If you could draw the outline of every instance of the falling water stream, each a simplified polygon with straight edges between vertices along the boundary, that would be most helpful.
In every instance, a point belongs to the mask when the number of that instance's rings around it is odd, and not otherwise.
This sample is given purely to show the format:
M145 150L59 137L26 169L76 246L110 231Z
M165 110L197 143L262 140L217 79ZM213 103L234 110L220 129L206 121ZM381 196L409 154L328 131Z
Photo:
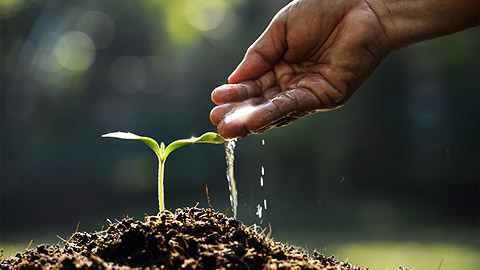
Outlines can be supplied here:
M230 200L233 213L233 217L236 219L237 218L238 198L238 194L236 184L234 177L234 153L237 140L236 138L234 139L230 139L225 141L226 163L227 167L226 172L230 194ZM261 219L260 224L262 223L262 210L267 210L267 202L265 198L263 201L263 208L261 204L257 205L256 215ZM263 165L260 169L261 174L260 179L260 186L263 187L264 183L263 177L265 176L265 170ZM262 145L265 145L265 140L262 139Z
M236 144L237 139L229 139L231 140L226 140L225 144L226 158L227 167L226 172L228 183L230 194L230 200L233 212L233 216L236 220L237 212L238 200L238 196L235 179L234 178L234 152Z
M260 220L260 224L264 223L263 222L262 215L263 217L262 211L267 209L267 203L265 198L263 201L263 208L261 204L258 204L257 206L256 215ZM260 181L260 187L264 187L264 183L265 169L263 165L260 168L260 174L261 172ZM265 146L265 140L263 139L261 140L262 146Z

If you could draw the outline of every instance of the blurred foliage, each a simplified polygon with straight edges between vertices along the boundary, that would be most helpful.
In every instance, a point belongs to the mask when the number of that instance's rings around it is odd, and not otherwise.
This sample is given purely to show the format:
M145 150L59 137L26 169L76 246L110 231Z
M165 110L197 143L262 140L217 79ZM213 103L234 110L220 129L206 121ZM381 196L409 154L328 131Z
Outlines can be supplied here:
M220 0L134 1L102 1L18 0L0 2L1 32L1 189L0 243L56 242L56 235L70 235L80 221L80 230L100 229L106 218L113 219L128 215L141 219L145 213L156 214L156 160L139 145L102 140L100 134L123 130L151 136L167 142L216 129L209 121L210 91L223 82L241 59L245 51L264 29L274 15L287 1ZM239 193L239 219L247 223L271 224L275 239L308 243L300 234L318 236L314 246L329 246L356 241L401 241L442 243L480 248L478 236L479 221L480 81L476 79L480 73L479 28L418 44L389 56L344 107L335 111L313 115L288 126L245 138L238 143L236 153L236 177ZM223 148L195 145L172 156L166 171L166 198L171 208L198 205L207 208L206 185L213 207L230 214ZM255 214L256 205L268 202L261 221ZM259 183L261 165L265 167L264 186ZM379 249L359 247L366 251Z
M443 244L394 243L385 242L379 243L366 243L346 244L339 247L334 252L334 254L344 254L338 257L340 260L347 260L352 263L361 267L381 270L396 269L400 266L410 269L437 270L440 269L478 269L480 266L480 259L478 250L467 247Z

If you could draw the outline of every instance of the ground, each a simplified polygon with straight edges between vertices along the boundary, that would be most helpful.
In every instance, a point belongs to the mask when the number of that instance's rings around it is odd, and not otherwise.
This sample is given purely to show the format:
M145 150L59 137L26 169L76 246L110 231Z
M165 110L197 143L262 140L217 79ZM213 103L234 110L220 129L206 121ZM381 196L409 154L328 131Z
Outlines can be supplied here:
M35 249L16 254L14 258L1 260L0 269L129 269L133 268L140 269L260 269L359 269L351 264L339 261L332 257L327 257L315 251L309 255L306 251L274 241L254 226L248 227L238 221L212 209L182 208L173 213L168 211L164 216L147 216L143 222L127 218L110 224L107 230L92 233L82 232L75 232L70 238L66 239L63 247L56 245L40 245Z

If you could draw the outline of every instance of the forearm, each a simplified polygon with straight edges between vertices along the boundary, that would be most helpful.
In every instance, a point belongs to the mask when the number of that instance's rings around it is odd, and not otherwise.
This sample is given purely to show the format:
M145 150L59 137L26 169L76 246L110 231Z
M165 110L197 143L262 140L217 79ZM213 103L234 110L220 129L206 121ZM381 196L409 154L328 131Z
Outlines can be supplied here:
M450 34L476 26L480 25L480 0L366 0L370 7L377 15L382 25L387 36L396 50L418 42Z

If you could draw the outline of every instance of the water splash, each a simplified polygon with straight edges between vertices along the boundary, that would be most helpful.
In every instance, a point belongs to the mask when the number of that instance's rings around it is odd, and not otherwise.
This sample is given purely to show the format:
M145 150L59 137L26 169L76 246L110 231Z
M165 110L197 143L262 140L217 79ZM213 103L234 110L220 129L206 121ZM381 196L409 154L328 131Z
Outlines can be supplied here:
M230 200L233 212L233 216L236 220L237 212L238 200L238 196L235 179L234 178L234 152L236 144L237 139L236 138L234 139L226 140L225 144L226 158L227 167L226 172L228 183L230 194Z

